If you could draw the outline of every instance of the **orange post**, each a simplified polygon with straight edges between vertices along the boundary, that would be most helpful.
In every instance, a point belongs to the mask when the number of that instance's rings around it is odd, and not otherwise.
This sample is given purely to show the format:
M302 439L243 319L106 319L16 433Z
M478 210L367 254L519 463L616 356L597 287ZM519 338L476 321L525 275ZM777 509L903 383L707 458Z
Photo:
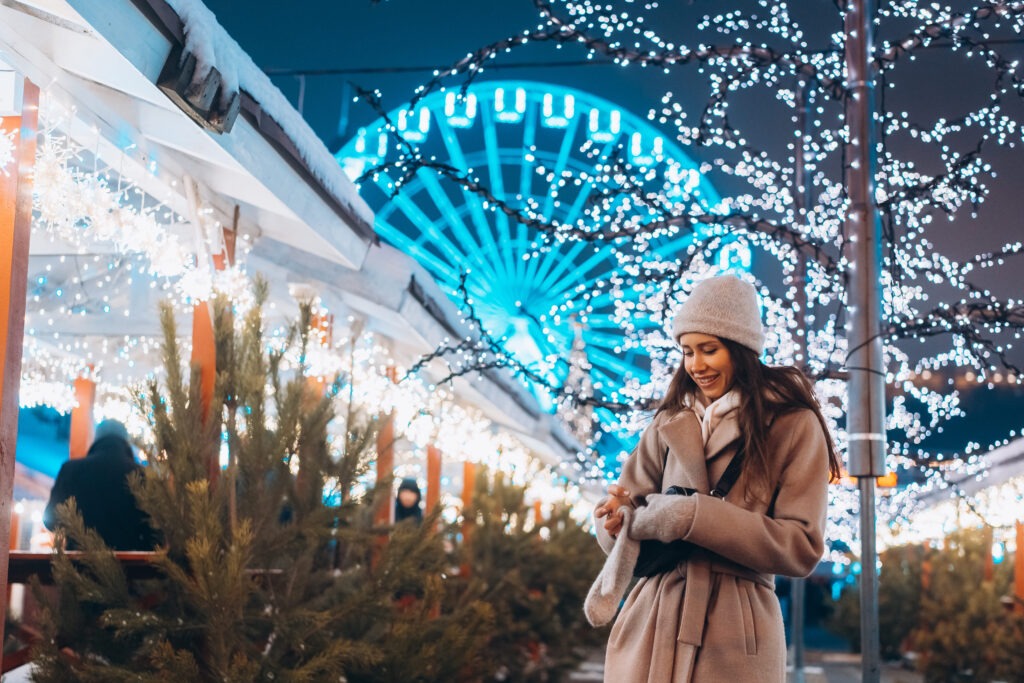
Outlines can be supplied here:
M470 518L469 513L472 507L476 480L476 464L470 461L465 461L463 468L463 491L462 495L463 507L463 523L462 528L465 560L461 567L460 574L468 577L471 572L471 566L469 562L469 551L474 524L474 520Z
M216 378L216 351L211 308L205 300L194 304L193 315L191 366L198 369L200 385L200 406L204 424L208 424L211 414ZM208 476L211 483L216 482L220 474L219 451L215 448L211 453L208 465Z
M427 446L427 487L425 503L427 515L435 510L440 503L441 475L442 466L441 453L440 449L432 444Z
M376 471L378 484L387 480L391 480L394 473L394 444L395 440L394 423L394 417L393 412L381 417L381 426L377 436L377 456ZM385 526L392 524L394 504L390 495L385 495L378 502L374 517L374 525ZM387 375L392 383L397 383L397 369L391 365L387 370Z
M544 520L542 507L542 503L539 499L534 501L533 506L534 522L537 527L541 526Z
M32 182L36 153L39 89L32 82L24 80L20 116L0 116L0 128L14 133L14 160L0 175L0 538L11 535L11 521L20 384L32 209ZM6 587L8 574L9 544L0 544L0 580ZM0 613L6 614L8 603L5 591L0 591L4 601L0 606ZM3 624L0 622L0 642L3 642Z
M10 524L9 550L18 550L20 543L20 516L16 511L12 509Z
M1014 579L1014 610L1016 614L1024 615L1024 522L1016 521L1016 545Z
M72 409L71 418L69 444L69 459L77 459L85 457L92 442L94 431L94 408L96 389L95 381L81 376L74 381L74 392L78 404Z
M333 330L334 318L333 314L319 313L313 313L310 324L311 341L318 344L324 348L329 348L333 341ZM307 377L307 384L310 388L314 396L318 399L325 395L328 385L328 378L321 376Z

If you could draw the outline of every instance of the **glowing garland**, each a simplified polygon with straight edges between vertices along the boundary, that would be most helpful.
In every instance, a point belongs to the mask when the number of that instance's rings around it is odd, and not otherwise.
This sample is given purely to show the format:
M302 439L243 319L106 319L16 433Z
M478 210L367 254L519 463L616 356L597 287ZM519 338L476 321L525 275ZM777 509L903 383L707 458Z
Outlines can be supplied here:
M152 273L159 278L180 276L193 269L193 255L165 225L157 221L152 212L125 203L132 186L111 189L103 176L72 167L77 154L67 137L51 133L42 139L38 146L34 180L34 208L37 213L36 223L60 238L75 244L87 244L91 241L112 242L120 252L143 254L147 259Z
M11 131L9 132L0 127L0 173L8 175L7 166L14 161L15 143L15 138L18 131Z
M625 345L651 348L653 381L645 387L627 380L624 386L594 393L570 387L546 387L568 404L620 408L622 426L637 430L645 424L642 410L663 392L667 376L678 364L677 350L662 332L639 334L631 321L639 314L668 322L678 296L715 270L712 257L723 234L735 234L780 262L788 292L761 291L770 330L768 362L789 362L802 346L826 413L841 444L846 438L836 425L846 413L843 373L846 345L842 335L845 300L842 278L848 267L842 230L848 207L843 184L828 175L845 167L846 144L843 34L831 35L829 49L813 51L785 2L757 1L758 13L728 12L703 17L697 28L729 43L691 47L661 36L644 14L659 9L658 2L620 7L612 3L535 1L543 25L472 52L416 90L408 109L458 75L462 97L490 60L529 43L579 44L590 54L610 56L618 63L665 68L692 64L708 79L709 98L695 125L687 122L687 107L669 92L651 118L675 132L679 142L699 149L703 174L717 174L748 186L711 208L688 204L678 191L678 179L665 177L661 192L651 193L651 172L626 162L622 144L608 160L584 145L597 161L595 173L564 174L553 198L569 204L581 187L588 188L586 217L562 226L534 206L494 194L474 172L422 154L385 115L378 92L361 94L382 118L396 152L363 178L394 177L390 189L396 195L418 172L431 171L482 199L483 206L535 231L539 251L559 240L605 241L618 246L622 270L607 277L608 294L627 286L644 286L647 293L640 306L619 310ZM874 57L880 76L882 138L876 186L887 249L882 279L888 382L897 391L886 426L905 435L890 441L890 466L924 474L924 481L887 494L881 504L883 517L897 525L915 511L918 493L945 485L947 455L922 452L920 444L947 420L962 415L957 394L921 381L923 377L975 367L979 381L1022 383L1013 345L1024 329L1024 301L997 298L968 279L978 270L1008 263L1024 253L1019 241L959 262L936 253L925 233L937 214L953 218L978 209L990 192L986 180L995 174L985 155L994 147L1014 148L1024 142L1024 129L1001 100L1024 97L1018 63L999 52L996 31L1018 37L1024 29L1024 2L984 2L960 12L938 4L908 0L883 4L877 20L909 28L902 38L881 42ZM919 52L937 47L979 62L995 77L992 97L964 115L922 126L903 111L885 108L898 64L914 61ZM753 146L729 117L729 102L754 87L772 91L797 122L805 106L809 119L800 143L811 202L798 213L793 194L795 141L784 158ZM447 341L425 360L448 359L452 377L500 366L537 380L477 319L467 293L462 313L482 330L478 340ZM698 224L721 227L675 263L652 258L644 246L692 230ZM855 532L849 522L857 507L853 488L833 487L833 536L852 542ZM952 349L915 360L895 342L941 335L952 338ZM896 153L910 141L939 154L940 172L926 172ZM806 260L809 330L792 309L797 263ZM957 474L985 472L981 444L972 444L955 465ZM581 457L576 468L593 475L593 464ZM929 303L941 284L946 302ZM555 179L548 169L535 170L550 185ZM977 137L965 145L964 134Z
M40 137L35 174L35 231L43 231L76 247L82 256L59 256L46 272L70 259L84 259L75 270L99 272L97 287L114 287L117 272L128 272L127 285L136 277L147 277L164 291L176 291L180 311L187 314L189 301L209 299L215 292L227 295L240 318L253 303L252 282L239 264L219 271L197 266L193 254L174 232L184 221L161 205L145 207L146 195L128 178L96 163L92 172L82 162L87 152L59 131L59 117L50 115L48 131ZM571 504L580 498L579 489L554 470L540 476L538 462L530 450L501 430L476 410L455 403L450 393L426 385L417 377L395 384L388 379L384 368L394 364L366 334L346 358L345 348L314 346L302 362L313 376L329 377L352 370L347 390L338 395L344 406L349 396L354 406L375 406L395 413L396 423L414 448L421 449L431 442L441 448L447 458L477 462L508 474L516 484L531 486L531 497ZM138 337L61 340L56 334L45 348L35 336L45 334L45 330L27 329L20 403L25 408L45 405L67 414L78 404L71 387L74 377L91 376L99 382L94 412L96 419L111 417L121 420L138 439L148 443L149 424L139 410L133 386L159 366L159 339ZM104 293L99 301L82 300L80 292L64 303L64 290L84 283L82 274L64 284L42 277L29 292L35 313L70 316L110 312L110 297ZM119 252L104 263L102 255L86 256L90 248L106 243ZM346 427L341 419L332 424L337 439ZM402 471L418 475L419 467L407 463ZM300 363L290 349L293 368ZM280 344L284 329L274 331Z

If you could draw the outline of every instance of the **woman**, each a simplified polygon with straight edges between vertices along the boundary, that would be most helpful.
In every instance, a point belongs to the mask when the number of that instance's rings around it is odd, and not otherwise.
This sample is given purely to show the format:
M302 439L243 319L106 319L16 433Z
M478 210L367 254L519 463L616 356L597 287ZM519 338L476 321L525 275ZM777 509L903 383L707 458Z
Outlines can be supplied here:
M598 540L610 556L588 599L587 614L595 624L610 621L631 575L640 540L685 540L695 547L675 569L638 581L621 609L610 635L605 666L606 680L621 683L715 682L778 683L785 681L786 648L780 606L774 591L774 575L807 576L822 558L829 478L839 475L839 463L809 381L795 368L767 367L758 360L765 344L755 288L728 274L701 282L674 318L673 335L683 349L683 359L652 422L624 466L618 483L595 511ZM738 451L743 450L742 471L724 500L707 494ZM697 490L693 495L663 495L672 485Z

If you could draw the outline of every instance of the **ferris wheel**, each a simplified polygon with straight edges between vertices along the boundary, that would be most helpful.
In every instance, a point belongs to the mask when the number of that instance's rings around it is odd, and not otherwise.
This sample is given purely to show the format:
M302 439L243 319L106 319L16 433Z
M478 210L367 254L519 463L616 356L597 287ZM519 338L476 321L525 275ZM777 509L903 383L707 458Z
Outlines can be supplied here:
M642 294L642 288L614 281L613 274L622 271L622 254L629 244L552 240L486 207L484 199L440 177L433 169L422 169L392 198L394 178L383 172L364 183L361 193L376 213L376 230L387 241L416 258L453 297L464 271L469 271L465 286L487 331L497 338L506 337L508 351L557 385L565 381L574 338L581 334L593 384L610 397L628 380L647 383L650 371L646 350L624 339L622 316ZM710 209L720 198L695 163L680 147L642 119L594 95L564 87L526 81L491 81L473 85L463 97L453 91L430 94L412 111L401 109L388 114L401 136L427 156L474 175L498 198L514 206L527 206L562 225L575 225L593 218L587 204L602 169L613 157L624 158L649 183L669 187L689 205ZM353 179L394 154L394 144L381 119L362 129L335 156ZM649 245L663 258L675 259L695 239L691 233ZM718 257L726 267L749 267L750 252L737 243L724 243ZM630 324L633 330L652 328L656 323L638 315ZM533 386L541 405L552 408L550 396ZM619 202L631 201L624 193Z

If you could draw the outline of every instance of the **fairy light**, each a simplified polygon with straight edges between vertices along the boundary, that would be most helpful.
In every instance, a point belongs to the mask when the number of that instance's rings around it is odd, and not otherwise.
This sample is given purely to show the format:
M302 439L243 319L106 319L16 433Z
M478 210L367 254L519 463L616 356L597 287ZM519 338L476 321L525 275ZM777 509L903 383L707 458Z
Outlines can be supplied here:
M8 131L0 127L0 173L8 175L7 166L14 161L15 143L15 137L18 131Z
M429 171L479 199L484 210L527 228L536 245L526 262L563 243L611 244L618 264L596 291L579 291L540 319L547 325L594 313L590 301L605 296L615 300L612 333L623 337L618 351L643 347L651 355L651 381L624 377L621 384L584 392L554 380L544 369L526 364L500 335L492 334L481 315L482 295L460 285L463 318L481 334L443 343L422 362L446 359L452 378L502 367L543 388L555 404L611 409L616 415L602 419L603 427L636 433L649 421L649 410L678 364L678 350L663 332L678 302L696 282L729 265L718 260L730 240L742 241L760 267L781 276L783 291L771 291L759 281L769 333L767 362L791 363L800 339L824 412L840 445L847 406L843 367L848 348L843 335L846 301L843 226L849 209L842 176L852 138L845 124L844 35L807 30L788 1L756 0L756 11L717 9L696 21L696 37L663 36L656 3L637 4L536 0L540 25L470 53L417 89L408 106L424 103L434 92L467 92L487 63L522 46L552 43L608 58L619 64L665 69L695 69L707 84L707 104L693 115L693 91L666 94L648 118L701 161L698 170L645 168L653 158L632 139L607 135L610 128L588 110L577 114L592 134L579 151L594 162L592 169L557 169L538 161L531 171L553 190L550 205L490 188L482 173L455 166L397 138L377 93L362 94L384 121L380 132L396 143L363 174L397 196L417 174ZM1024 301L998 298L974 281L983 271L1019 264L1024 248L1018 240L963 259L940 253L928 235L938 220L966 221L974 217L992 193L996 172L990 154L1024 144L1018 101L1024 91L1019 62L1003 53L1002 38L1016 39L1024 29L1024 3L982 3L963 13L937 3L902 0L878 8L879 40L873 59L879 74L879 142L876 198L883 222L884 256L882 283L887 382L894 394L886 425L890 433L889 467L922 482L885 492L879 513L894 528L906 529L921 494L944 486L947 476L985 475L985 455L994 445L972 443L957 455L926 452L923 445L964 412L957 386L1019 386L1021 376L1019 342L1024 326ZM906 95L920 77L904 67L941 49L974 69L993 88L973 101L962 97L955 118L914 110ZM803 105L809 134L759 148L730 114L733 108L772 102L795 121ZM830 536L854 546L855 488L832 486ZM793 198L795 151L802 144L808 207L798 216ZM615 457L607 457L608 471L593 472L599 456L592 448L566 468L594 478L614 477ZM695 185L702 175L731 190L717 202L703 201ZM692 234L694 243L676 259L658 256L657 245ZM808 311L793 311L793 290L800 285L807 290ZM807 260L806 284L793 282L799 256ZM572 219L549 206L583 206ZM640 298L627 301L621 292L640 287ZM942 346L918 344L932 337L947 340ZM547 117L554 108L550 97L543 112Z

